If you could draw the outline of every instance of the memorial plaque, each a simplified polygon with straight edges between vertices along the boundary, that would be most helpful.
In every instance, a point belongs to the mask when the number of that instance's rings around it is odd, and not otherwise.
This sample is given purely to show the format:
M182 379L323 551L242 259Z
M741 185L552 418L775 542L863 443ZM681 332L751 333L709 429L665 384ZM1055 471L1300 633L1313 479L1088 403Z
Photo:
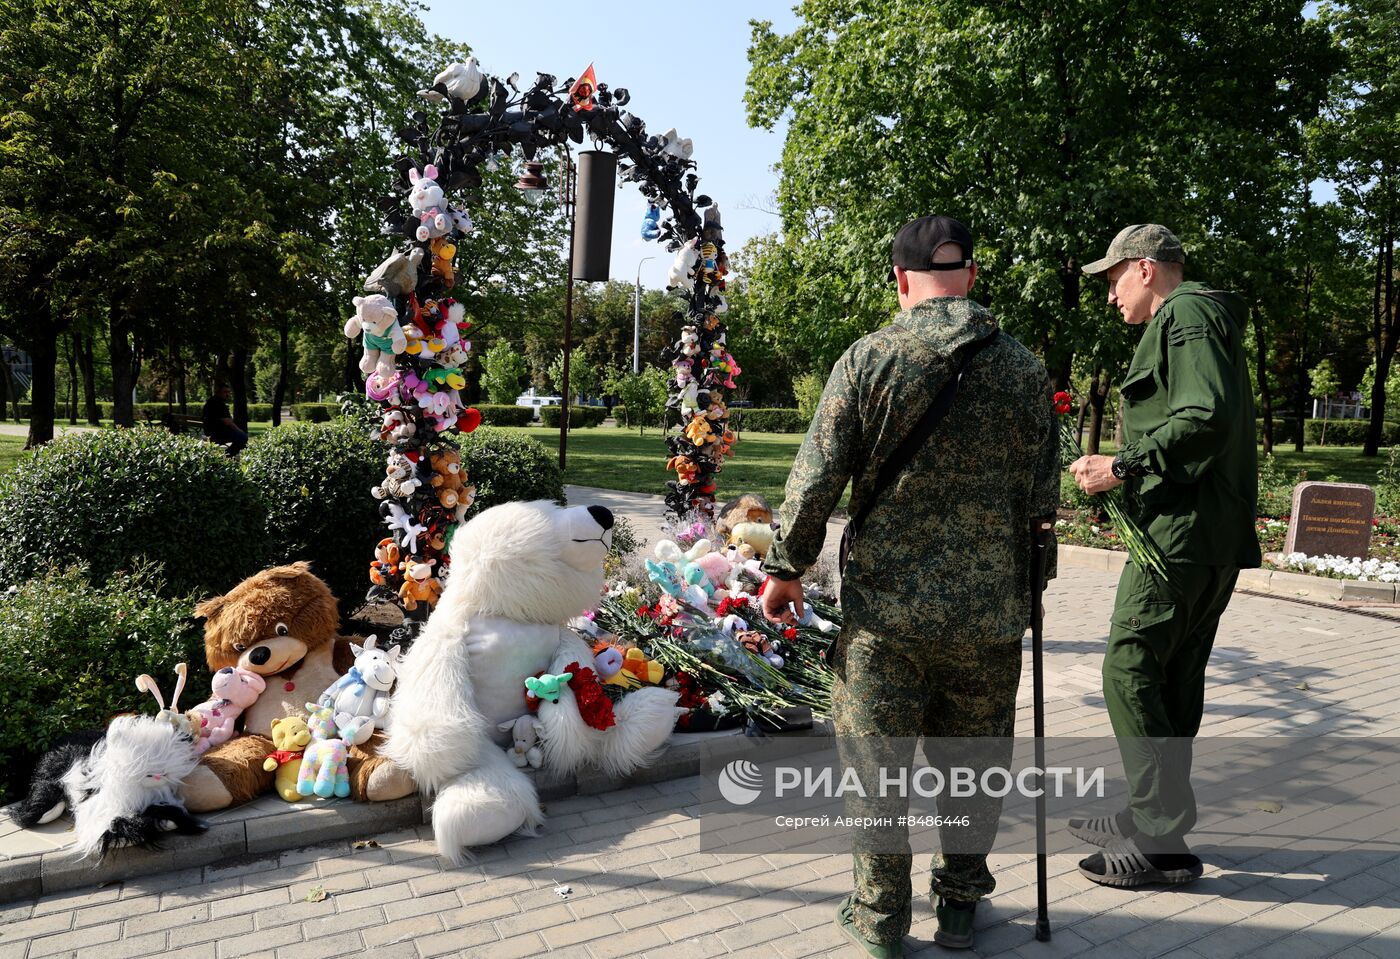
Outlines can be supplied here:
M1310 556L1332 555L1347 558L1367 558L1369 549L1375 503L1375 492L1367 485L1323 482L1304 482L1295 487L1292 500L1292 515L1285 546L1285 553L1300 552Z

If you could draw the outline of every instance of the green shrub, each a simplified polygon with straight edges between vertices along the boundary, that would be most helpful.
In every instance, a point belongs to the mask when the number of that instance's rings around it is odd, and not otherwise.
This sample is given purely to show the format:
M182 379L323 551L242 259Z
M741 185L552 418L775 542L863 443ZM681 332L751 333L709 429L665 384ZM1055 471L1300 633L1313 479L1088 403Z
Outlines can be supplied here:
M533 413L531 408L511 405L503 405L485 404L476 406L482 416L482 424L489 426L529 426L533 421Z
M462 465L467 475L467 483L477 487L477 498L467 517L473 516L479 511L504 502L549 499L563 504L565 500L562 476L555 452L525 435L513 434L488 427L481 427L460 439Z
M303 403L291 405L292 418L302 422L319 423L328 422L339 413L339 404L323 403Z
M806 433L811 417L804 417L799 410L788 408L730 408L730 427L736 430L745 430L757 432L788 433Z
M353 422L358 430L366 435L377 436L381 427L383 414L381 404L371 400L365 394L358 392L348 392L338 396L338 412L335 419Z
M583 406L570 406L570 428L590 428L599 426L609 413L605 407ZM562 413L562 408L558 406L541 407L541 421L544 426L558 429L560 425Z
M387 450L351 420L339 419L328 423L295 422L280 426L252 440L242 455L243 471L258 491L266 511L266 533L273 564L309 559L316 574L326 582L346 615L362 606L368 585L367 572L376 542L386 534L371 489L384 479Z
M818 373L804 373L793 379L792 387L798 409L809 422L815 413L820 401L825 385L825 378Z
M17 583L54 564L86 563L98 583L142 558L163 564L171 596L194 592L221 593L261 566L266 554L263 508L256 490L222 448L190 436L177 436L156 426L65 433L27 457L0 479L0 583Z
M1293 443L1297 437L1296 420L1291 416L1281 416L1276 412L1273 422L1273 438L1275 445L1280 446ZM1256 434L1257 442L1262 443L1263 437L1263 421L1260 417L1256 422Z
M66 734L103 725L116 713L137 711L152 715L155 701L134 687L137 674L152 674L168 704L176 681L174 666L181 661L189 664L189 681L181 706L195 705L209 692L209 677L203 654L202 633L192 618L192 598L170 598L156 568L143 565L107 576L101 585L92 585L83 567L66 566L23 581L0 593L0 673L7 677L0 705L9 720L0 725L0 806L22 796L37 756Z
M133 403L133 412L137 422L158 422L169 410L179 414L178 405L168 405L164 402ZM271 404L259 403L248 403L248 417L250 422L267 422L271 420ZM101 418L113 419L114 404L108 402L98 403ZM203 408L203 401L193 401L188 404L188 415L200 415ZM80 419L82 414L80 405Z
M1325 422L1325 440L1327 445L1336 446L1363 446L1371 424L1368 420L1362 419L1328 420L1312 419L1306 421L1306 442L1319 444L1323 442L1323 428ZM1400 443L1400 424L1384 420L1382 429L1381 446L1391 446Z

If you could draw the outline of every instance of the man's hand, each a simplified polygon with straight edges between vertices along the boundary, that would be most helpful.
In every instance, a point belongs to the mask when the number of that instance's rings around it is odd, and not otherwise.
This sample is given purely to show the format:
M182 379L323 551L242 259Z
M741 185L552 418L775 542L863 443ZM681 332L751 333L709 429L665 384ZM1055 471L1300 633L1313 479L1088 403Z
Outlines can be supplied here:
M802 586L800 580L781 580L771 576L767 579L762 595L762 610L766 619L770 622L796 626L797 620L804 615ZM796 612L795 617L790 606L795 606Z
M1121 485L1122 481L1113 476L1111 469L1113 457L1102 455L1087 455L1081 457L1070 465L1069 469L1077 484L1085 493L1094 494L1109 491Z

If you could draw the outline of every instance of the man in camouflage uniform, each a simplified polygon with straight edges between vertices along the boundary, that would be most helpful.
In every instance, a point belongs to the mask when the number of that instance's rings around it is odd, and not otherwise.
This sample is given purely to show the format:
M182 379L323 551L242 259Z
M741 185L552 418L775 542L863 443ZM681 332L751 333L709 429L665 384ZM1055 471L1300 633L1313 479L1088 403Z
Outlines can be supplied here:
M1202 719L1205 673L1218 623L1227 606L1240 569L1260 566L1261 556L1256 534L1257 464L1253 394L1242 339L1246 307L1237 295L1183 280L1184 254L1179 240L1163 226L1129 225L1114 238L1105 257L1083 268L1086 273L1108 278L1108 299L1128 324L1146 326L1122 385L1125 444L1117 456L1085 456L1069 467L1081 488L1093 494L1123 485L1129 515L1159 549L1168 569L1165 580L1129 562L1121 574L1102 671L1105 702L1120 749L1128 786L1128 808L1114 816L1069 820L1071 833L1106 850L1081 862L1081 874L1098 883L1121 887L1189 881L1202 875L1202 862L1190 853L1184 837L1195 824L1197 811L1189 779L1193 741Z
M956 400L920 451L878 499L848 557L840 591L845 625L833 649L833 717L845 763L852 750L908 768L920 735L934 767L946 762L950 737L1002 737L978 750L982 764L1009 766L1024 635L1030 614L1030 524L1033 517L1054 516L1059 490L1058 437L1046 371L1029 350L1001 331L990 312L968 298L977 272L967 228L946 217L925 217L902 228L894 244L894 271L902 311L893 323L854 343L836 363L787 482L780 532L765 560L764 614L778 621L802 613L800 578L822 552L827 520L849 480L854 482L849 511L854 516L869 499L880 466L922 418L970 348L985 337L997 338L968 365ZM842 929L872 956L899 956L911 922L911 858L907 832L901 822L892 852L888 837L856 836L855 891L837 914ZM970 827L943 829L943 847L983 851L935 856L931 884L940 926L937 941L955 947L971 946L973 909L996 885L985 863L1002 803L984 798ZM948 816L952 806L940 795L938 813Z

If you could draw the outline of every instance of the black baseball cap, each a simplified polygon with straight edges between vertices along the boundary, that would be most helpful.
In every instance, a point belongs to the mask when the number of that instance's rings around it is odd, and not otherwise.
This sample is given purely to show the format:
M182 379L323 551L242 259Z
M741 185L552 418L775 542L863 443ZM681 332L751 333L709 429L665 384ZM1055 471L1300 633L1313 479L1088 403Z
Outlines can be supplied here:
M914 271L951 271L965 269L973 264L973 239L970 232L962 223L948 216L932 215L919 218L908 223L901 228L894 239L892 251L892 266ZM964 255L961 261L933 263L934 252L947 243L957 244ZM895 279L892 268L888 278Z

